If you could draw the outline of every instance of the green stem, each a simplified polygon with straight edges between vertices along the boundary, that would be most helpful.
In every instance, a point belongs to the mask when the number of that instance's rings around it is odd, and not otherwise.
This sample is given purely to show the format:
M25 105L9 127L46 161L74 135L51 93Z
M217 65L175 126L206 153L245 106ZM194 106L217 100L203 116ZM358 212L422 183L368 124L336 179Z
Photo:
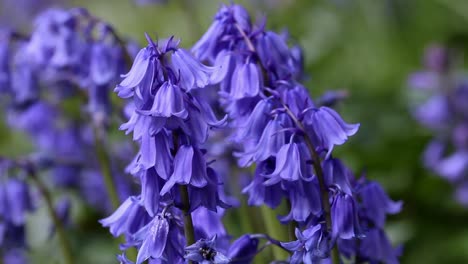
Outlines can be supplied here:
M104 131L100 125L94 124L95 147L105 186L109 198L113 209L117 209L120 205L120 201L115 183L113 177L112 178L111 161L110 157L106 149L104 143ZM127 257L130 259L136 259L137 253L134 248L128 248L127 251ZM124 236L120 236L118 239L119 243L125 244L126 240Z
M41 180L36 173L35 169L31 167L27 170L31 179L32 179L39 190L45 201L49 216L52 220L55 226L56 231L59 239L59 242L64 259L64 263L69 264L74 264L73 256L70 244L68 239L63 225L53 206L52 197L45 184Z
M190 205L188 189L186 185L180 185L180 194L183 208L182 209L184 213L184 231L187 243L187 246L195 243L195 237L193 223L192 217L190 211ZM189 263L193 263L190 260Z
M119 200L117 189L112 176L111 165L111 161L108 153L104 145L104 131L98 125L94 125L95 147L98 159L105 185L105 187L112 205L113 209L117 209L120 205L120 198Z
M297 222L293 221L290 221L288 225L288 230L289 240L292 241L297 239L295 235L295 230L297 227ZM289 212L291 209L291 203L289 199L287 201L287 206Z

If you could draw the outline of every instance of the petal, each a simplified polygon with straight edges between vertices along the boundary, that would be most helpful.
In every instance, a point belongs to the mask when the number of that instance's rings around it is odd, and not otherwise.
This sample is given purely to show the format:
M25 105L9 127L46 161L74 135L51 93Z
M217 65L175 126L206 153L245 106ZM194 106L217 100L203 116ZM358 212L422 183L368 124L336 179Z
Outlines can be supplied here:
M139 250L136 263L139 264L151 257L154 258L160 258L162 255L166 246L168 236L169 232L169 225L168 221L164 218L159 216L150 224L149 233L143 242Z
M168 118L169 117L174 116L185 119L188 115L187 111L186 111L183 97L183 93L178 86L165 82L159 89L156 94L154 100L151 110L147 111L142 110L141 113L156 116L164 117Z

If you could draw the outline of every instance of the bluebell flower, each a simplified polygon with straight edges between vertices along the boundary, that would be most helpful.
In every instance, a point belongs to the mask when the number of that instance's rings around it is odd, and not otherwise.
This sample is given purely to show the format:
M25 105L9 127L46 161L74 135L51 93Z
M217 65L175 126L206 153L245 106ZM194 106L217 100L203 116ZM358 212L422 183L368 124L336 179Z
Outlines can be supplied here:
M183 250L185 242L185 238L183 234L182 224L182 212L170 206L163 209L144 226L132 233L130 237L126 238L130 246L137 246L139 250L136 263L139 264L150 258L150 263L183 263Z
M235 264L239 264L243 263L247 264L252 263L253 259L256 255L258 253L259 239L248 234L245 234L237 239L230 245L227 256L231 260L229 263Z
M164 216L158 215L146 226L138 232L135 236L145 236L141 246L138 252L136 263L139 264L143 262L149 258L160 258L164 252L168 237L169 233L169 222Z
M309 227L305 230L301 232L300 230L296 228L295 233L297 240L290 242L281 242L282 246L293 253L289 261L292 264L297 264L301 263L310 264L315 263L328 257L328 253L331 247L328 239L327 235L323 233L323 226L319 224L320 225L314 225Z
M140 51L136 57L132 67L115 90L120 97L133 99L128 109L129 121L120 127L128 133L133 131L133 138L138 144L140 148L134 160L127 166L126 170L141 180L141 204L152 221L135 233L126 232L129 245L137 247L139 251L137 263L151 258L153 263L181 263L185 241L182 221L183 213L188 214L202 210L218 212L219 208L226 208L230 206L223 200L221 180L214 170L209 167L202 146L208 140L208 134L211 129L223 127L226 123L227 117L217 119L215 112L207 102L202 88L220 81L219 68L206 66L186 51L178 48L178 41L173 38L155 42L147 35L148 46ZM106 221L108 226L121 224L119 216ZM188 192L189 204L179 198L183 188ZM211 235L207 230L196 227L198 234ZM212 214L206 214L214 217L205 218L216 222L220 220ZM154 242L154 236L164 240L164 244ZM162 231L148 234L151 227ZM127 210L122 210L118 215L127 215ZM201 217L199 214L192 217Z
M244 64L238 65L233 73L231 81L230 91L229 95L231 99L241 99L247 97L254 97L258 95L263 85L262 76L260 70L256 64L252 62L249 62Z
M291 221L295 221L299 223L305 222L312 217L316 217L320 215L323 211L321 203L320 191L319 191L317 179L314 179L310 181L283 182L282 187L286 192L291 205L290 211L287 215L283 217L279 217L279 219L282 223L286 223Z
M180 80L180 85L189 91L194 88L201 88L205 87L211 83L211 77L214 69L204 65L193 57L189 52L183 49L177 49L171 57L172 66L175 71L179 74Z
M141 180L141 188L142 188L141 192L142 202L146 210L151 217L154 217L159 210L161 195L159 194L164 183L164 182L159 176L154 167L149 169L142 171Z
M206 175L208 184L202 188L199 188L194 186L190 186L189 190L190 204L190 211L193 211L202 206L211 211L217 212L219 206L220 207L225 209L230 207L230 204L223 200L220 194L220 187L221 183L216 172L212 168L208 167Z
M17 179L9 179L0 187L3 189L4 195L2 203L4 203L4 210L2 217L13 224L19 226L26 224L26 213L34 208L30 192L29 187L24 181Z
M390 199L385 192L381 186L376 182L370 182L358 188L358 193L361 198L362 207L363 207L361 214L373 222L373 224L383 229L387 214L395 214L401 211L402 205L402 201L395 202Z
M211 211L204 207L199 207L191 213L194 224L195 232L195 236L200 239L210 237L217 236L217 244L226 244L223 246L227 246L229 241L229 237L226 229L222 221L222 217L224 216L225 210L219 210L216 212Z
M229 44L235 37L240 35L236 28L236 24L248 34L251 30L250 18L246 10L242 7L238 5L228 5L230 6L223 5L216 14L213 22L206 32L192 48L191 51L201 60L208 60L213 62L216 58L218 52L229 45Z
M360 254L364 259L372 261L389 263L390 264L398 264L399 262L397 257L400 255L398 249L393 248L384 231L380 229L374 229L367 231L365 236L360 243L360 247L359 248Z
M165 82L159 89L155 95L153 105L149 111L141 111L141 113L148 114L158 117L165 117L167 118L173 116L185 119L188 115L186 108L185 108L183 92L181 90L178 86L169 82Z
M259 141L263 131L267 124L270 119L270 113L273 109L270 100L264 99L258 102L255 107L247 118L245 123L239 126L236 132L232 137L232 140L237 143L245 141L251 142L255 143Z
M195 244L187 246L185 249L186 251L185 255L185 259L195 261L202 264L225 264L230 263L230 259L219 251L217 251L216 242L217 237L215 236L210 239L202 239L198 240Z
M328 186L333 186L338 187L338 189L348 195L352 195L350 179L352 179L352 173L349 168L348 168L338 159L334 158L330 158L323 161L322 165L325 176L325 179Z
M280 115L279 117L269 121L263 131L262 135L258 141L251 145L246 149L244 153L236 154L240 157L239 162L239 166L245 167L250 165L254 162L258 162L263 161L272 156L276 156L280 148L284 145L286 140L284 135L281 131L284 127L285 120L284 115Z
M302 70L301 54L299 50L293 50L289 48L284 38L275 32L267 31L259 37L257 49L260 58L265 68L274 73L277 77L277 78L283 80L295 76L299 77Z
M333 198L331 205L332 229L332 236L335 240L335 238L350 239L354 237L358 237L362 235L359 221L358 216L358 210L356 202L352 196L344 193L337 193Z
M174 159L174 172L164 186L161 191L162 195L166 193L175 183L188 185L189 184L196 187L201 188L208 184L207 177L206 168L206 164L202 154L199 149L195 149L191 146L184 145L179 148L177 153Z
M281 200L285 194L282 189L280 184L268 185L268 186L264 184L268 179L262 176L266 174L271 174L275 168L275 163L274 159L270 159L265 161L259 162L255 170L255 175L252 180L242 191L245 195L246 192L249 196L248 201L249 206L259 206L265 204L272 208L276 207L280 204Z
M338 238L337 243L341 253L349 258L354 257L363 261L393 263L399 263L398 258L401 253L400 249L393 247L383 229L385 224L386 215L398 213L401 209L402 202L394 202L390 200L378 183L366 180L364 177L360 179L352 182L353 186L353 198L356 200L355 205L358 209L357 215L361 229L361 233L356 233L356 227L354 233L355 237L350 237L353 232L352 226L348 225L349 234L348 238Z
M153 50L149 47L140 50L136 56L133 64L130 70L127 74L123 75L124 78L120 84L118 84L114 91L117 92L118 96L124 98L128 98L133 96L135 87L139 86L145 80L147 85L151 86L153 75L153 70L154 65L150 61L152 55L153 57ZM146 89L149 87L143 87Z
M104 227L109 227L111 234L116 237L120 236L122 234L132 234L139 230L143 225L147 224L148 220L147 214L143 207L139 203L137 197L128 197L122 204L112 215L99 221Z
M340 145L346 142L348 138L356 133L359 127L359 124L348 124L344 122L337 112L330 108L326 107L321 107L316 110L312 112L309 120L306 116L305 122L310 124L320 143L323 148L327 150L327 158L330 155L335 145Z
M276 162L275 171L271 174L264 176L270 179L263 184L269 185L277 183L282 180L291 181L297 181L303 178L301 167L301 159L299 149L296 143L292 142L284 145L280 148L277 154L276 158Z
M168 142L171 138L169 137L165 131L161 131L153 136L146 133L141 137L141 148L139 154L137 155L138 161L138 169L149 169L154 166L156 170L160 177L167 179L171 173L171 166L173 158L170 152L170 148Z

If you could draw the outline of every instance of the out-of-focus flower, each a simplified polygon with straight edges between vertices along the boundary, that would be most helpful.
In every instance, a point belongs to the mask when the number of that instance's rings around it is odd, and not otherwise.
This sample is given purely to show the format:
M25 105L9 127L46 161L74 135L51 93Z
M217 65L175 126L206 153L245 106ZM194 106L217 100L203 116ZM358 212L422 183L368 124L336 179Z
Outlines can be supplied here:
M426 99L424 101L415 103L413 113L416 119L424 126L434 132L434 140L426 148L423 155L424 165L435 173L447 179L460 189L455 195L459 201L463 201L464 187L468 179L468 129L468 109L467 105L468 97L468 82L466 77L458 73L459 69L451 60L451 54L447 48L439 45L432 45L426 49L425 60L425 69L410 76L408 83L410 87L415 89L414 93Z

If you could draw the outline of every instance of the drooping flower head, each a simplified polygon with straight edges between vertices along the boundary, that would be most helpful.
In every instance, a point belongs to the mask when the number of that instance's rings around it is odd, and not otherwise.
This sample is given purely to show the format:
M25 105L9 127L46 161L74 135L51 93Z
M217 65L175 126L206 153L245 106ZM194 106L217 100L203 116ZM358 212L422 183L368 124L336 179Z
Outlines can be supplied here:
M289 214L279 219L284 223L295 221L302 227L295 232L299 240L296 244L283 244L294 253L290 260L293 263L314 263L328 257L338 240L355 240L363 237L359 215L358 199L351 184L352 175L342 163L331 155L334 147L343 144L358 131L359 124L347 124L336 111L330 108L339 96L330 96L315 103L309 95L306 88L299 83L302 72L301 58L296 46L290 48L285 36L265 29L265 23L253 24L247 11L239 5L231 4L220 8L207 32L191 49L198 58L210 62L213 67L220 67L219 76L224 76L219 84L220 101L230 118L233 133L231 139L238 149L234 154L238 159L239 166L246 167L256 164L255 175L251 183L244 188L244 192L249 194L249 205L267 204L272 207L278 206L282 199L287 200L290 210Z
M210 129L225 126L226 118L218 120L203 96L204 87L220 82L215 77L219 67L209 67L204 65L187 51L179 47L179 41L172 37L166 40L154 41L147 35L148 45L139 51L129 72L123 76L121 83L114 90L121 97L127 99L131 107L129 120L120 127L128 133L133 133L133 138L140 146L136 157L126 169L141 182L141 196L136 205L127 200L113 216L101 221L112 229L118 227L126 235L130 245L138 248L139 252L136 263L140 263L149 258L169 263L177 263L184 260L184 247L186 240L181 219L189 213L192 218L207 221L212 217L206 214L199 214L205 210L209 210L216 214L220 208L228 208L228 204L221 199L225 196L220 193L221 180L207 162L203 145L207 140ZM126 203L143 208L151 220L138 230L128 230L125 215L129 213ZM195 223L196 236L200 239L207 239L211 232L198 228ZM221 226L214 235L224 235ZM214 217L217 223L220 218Z

